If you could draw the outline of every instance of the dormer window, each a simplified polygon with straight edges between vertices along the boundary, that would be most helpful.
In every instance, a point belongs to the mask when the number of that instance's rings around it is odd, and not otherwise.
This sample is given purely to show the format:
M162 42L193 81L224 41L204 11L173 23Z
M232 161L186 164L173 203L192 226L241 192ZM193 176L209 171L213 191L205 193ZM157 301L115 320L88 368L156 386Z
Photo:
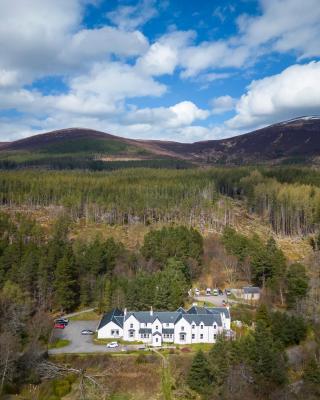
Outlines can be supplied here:
M155 329L158 330L158 325L157 326L156 324Z
M166 327L169 327L169 323L166 323Z
M192 324L192 329L195 329L195 324Z
M200 329L204 329L202 328L204 327L201 323L200 328Z
M215 329L218 327L215 325L212 327Z

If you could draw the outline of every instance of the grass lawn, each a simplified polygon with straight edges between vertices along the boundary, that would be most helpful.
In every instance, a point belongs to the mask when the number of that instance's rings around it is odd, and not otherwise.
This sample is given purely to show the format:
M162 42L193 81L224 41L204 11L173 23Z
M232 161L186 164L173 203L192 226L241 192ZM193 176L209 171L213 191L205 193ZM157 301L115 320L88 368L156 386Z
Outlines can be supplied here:
M209 352L213 346L215 344L211 343L195 343L195 344L177 345L177 349L179 349L182 353L183 351L183 349L189 349L190 352L196 352L200 350L201 350L204 352Z
M90 311L88 312L82 313L78 315L70 317L69 319L73 321L85 321L98 320L102 317L96 312L94 311Z
M122 345L139 345L139 344L143 345L144 343L140 341L126 341L119 339L114 338L110 339L98 339L96 335L93 338L93 343L99 345L105 345L111 342L113 342L115 341Z
M60 348L67 346L71 343L71 341L66 339L58 339L49 344L48 347L49 349Z

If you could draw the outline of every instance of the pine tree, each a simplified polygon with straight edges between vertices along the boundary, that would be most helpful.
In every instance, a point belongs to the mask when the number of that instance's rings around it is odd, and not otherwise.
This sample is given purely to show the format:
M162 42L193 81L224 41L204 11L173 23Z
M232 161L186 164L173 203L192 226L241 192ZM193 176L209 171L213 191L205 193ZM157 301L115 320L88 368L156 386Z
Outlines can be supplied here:
M274 340L269 328L263 320L258 320L257 322L256 329L253 335L253 339L248 349L248 355L253 372L256 378L257 388L262 391L266 390L270 390L270 387L284 384L287 378L286 373L286 367L285 356L280 347Z
M294 263L289 267L286 278L287 284L286 299L288 308L293 308L299 300L303 299L306 295L308 290L309 279L306 273L306 270L303 264L298 263Z
M208 360L207 359L204 354L200 349L194 357L192 363L191 367L188 374L187 381L189 387L198 393L204 395L209 392L211 384L212 379L211 378Z
M77 278L76 270L73 256L71 247L69 246L66 252L62 258L58 261L55 273L54 287L55 291L55 301L57 306L62 310L68 311L73 309L79 302L79 294Z

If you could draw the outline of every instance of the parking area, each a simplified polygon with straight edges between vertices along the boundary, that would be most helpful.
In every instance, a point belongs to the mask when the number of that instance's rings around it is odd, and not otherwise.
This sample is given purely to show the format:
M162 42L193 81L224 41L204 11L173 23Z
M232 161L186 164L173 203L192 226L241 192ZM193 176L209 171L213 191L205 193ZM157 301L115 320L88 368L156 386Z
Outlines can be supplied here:
M82 335L81 331L85 329L89 329L95 331L99 322L100 321L73 321L71 320L67 326L63 329L54 329L52 339L66 339L70 341L70 344L64 347L60 348L50 349L48 354L56 354L79 353L103 353L125 351L137 350L142 345L134 345L126 346L120 345L116 348L109 348L105 345L99 345L93 343L93 335Z
M211 296L205 295L194 296L195 303L197 301L199 301L211 303L215 306L219 307L224 306L223 301L228 302L229 300L225 293L224 294L216 296L210 295Z

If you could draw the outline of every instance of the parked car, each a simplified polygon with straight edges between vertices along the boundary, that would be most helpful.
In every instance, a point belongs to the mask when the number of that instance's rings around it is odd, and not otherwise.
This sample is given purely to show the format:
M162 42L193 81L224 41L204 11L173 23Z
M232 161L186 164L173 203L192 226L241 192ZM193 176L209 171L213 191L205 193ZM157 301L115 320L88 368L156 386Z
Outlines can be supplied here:
M200 295L200 290L196 288L195 291L195 295L198 296Z
M230 289L226 289L225 292L227 296L230 296L231 294L231 290Z
M62 324L66 325L64 326L68 325L69 321L69 319L61 318L59 318L55 320L55 323Z
M107 348L115 348L119 347L119 344L116 342L111 342L107 344Z
M87 329L85 329L81 331L81 334L84 335L93 335L94 333L94 331Z
M55 329L64 329L65 328L65 324L57 323L55 323L54 326Z
M213 289L213 294L214 296L218 296L218 289Z
M211 290L212 289L208 288L206 290L206 295L209 296L211 295Z
M218 288L218 291L219 295L223 295L223 291L222 290Z

